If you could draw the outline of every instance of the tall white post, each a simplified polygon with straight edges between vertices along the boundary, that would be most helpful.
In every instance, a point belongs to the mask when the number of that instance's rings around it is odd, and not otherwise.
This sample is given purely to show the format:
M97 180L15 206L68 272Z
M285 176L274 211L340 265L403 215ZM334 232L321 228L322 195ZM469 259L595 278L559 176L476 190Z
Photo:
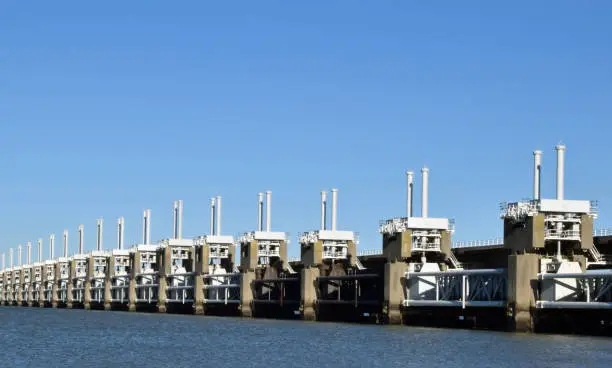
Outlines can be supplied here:
M68 257L68 230L64 230L63 235L63 257Z
M269 191L266 191L266 231L269 232L271 231L271 191L267 190Z
M326 223L326 215L327 199L327 195L326 191L321 191L321 225L320 229L325 231Z
M215 235L215 218L216 214L215 209L216 202L214 197L213 197L211 198L210 199L210 235Z
M406 172L407 180L407 196L406 200L407 202L406 213L407 217L412 217L413 215L413 178L414 174L411 170Z
M31 242L28 241L26 246L27 250L27 264L30 265L31 265Z
M422 175L422 203L421 216L424 218L428 217L428 181L429 169L425 167L421 169Z
M22 266L22 246L20 243L18 246L18 262L17 260L18 266Z
M42 262L43 258L43 254L42 250L43 246L43 241L44 240L40 239L38 241L38 262Z
M564 198L564 154L566 147L563 145L556 145L557 157L557 185L556 189L557 193L557 200L563 200Z
M5 253L2 253L2 271L6 270L5 269Z
M258 225L257 230L259 231L263 231L263 198L264 194L260 192L259 194L258 192Z
M536 201L540 199L541 179L541 161L542 151L538 150L533 151L534 159L534 170L533 197Z
M221 222L222 224L221 217L221 196L217 196L216 199L216 229L215 234L217 235L221 235Z
M55 235L53 234L51 234L49 239L50 243L49 242L50 252L50 259L53 260L54 258L54 251Z
M117 238L118 249L124 249L124 230L125 232L124 225L124 221L125 223L124 217L120 217L117 222L118 232L118 240Z
M103 218L102 220L101 218L97 220L97 228L96 245L96 249L97 251L101 251L103 246Z
M9 250L9 260L10 268L13 268L13 250L11 247Z
M151 215L151 211L152 210L148 209L143 211L143 243L144 245L148 245L150 241L150 233Z
M78 228L78 254L83 254L84 250L84 225L79 225Z
M331 218L332 223L331 225L332 231L336 231L337 223L337 212L338 190L336 189L331 189L332 199L332 220Z
M174 239L182 239L182 219L183 205L183 201L181 200L178 200L174 201Z

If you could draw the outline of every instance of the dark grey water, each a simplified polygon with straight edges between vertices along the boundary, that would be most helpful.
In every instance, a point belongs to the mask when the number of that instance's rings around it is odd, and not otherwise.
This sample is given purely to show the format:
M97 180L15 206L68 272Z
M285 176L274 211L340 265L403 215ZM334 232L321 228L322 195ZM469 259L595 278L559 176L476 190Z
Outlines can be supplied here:
M0 365L14 367L55 366L104 367L192 367L196 366L222 368L231 367L470 367L612 367L612 339L591 337L519 334L477 331L419 328L400 326L374 326L293 321L258 320L193 316L74 310L64 310L0 307Z

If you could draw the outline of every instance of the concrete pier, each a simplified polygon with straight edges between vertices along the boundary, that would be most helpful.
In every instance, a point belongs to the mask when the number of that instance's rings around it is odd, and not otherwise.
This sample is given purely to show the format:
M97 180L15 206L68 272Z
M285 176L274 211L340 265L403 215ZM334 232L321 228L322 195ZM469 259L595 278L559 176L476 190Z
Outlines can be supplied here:
M525 332L549 332L612 333L612 232L594 237L593 224L598 215L595 204L590 201L542 198L538 178L534 179L534 199L502 204L503 240L450 245L455 223L450 219L429 217L428 192L429 169L424 168L421 217L414 216L412 172L408 177L406 217L397 217L381 222L382 247L358 256L358 236L353 231L337 230L337 190L332 190L331 227L328 223L327 192L321 192L321 227L298 235L301 259L287 259L289 239L287 233L271 231L271 192L258 195L258 228L235 239L221 234L221 197L211 198L211 224L209 234L188 239L182 237L182 201L174 201L173 236L154 243L150 241L150 211L144 211L142 243L123 249L123 219L119 218L117 249L103 252L101 223L99 219L97 249L86 253L83 247L83 227L79 226L79 250L68 258L67 232L64 233L64 256L56 259L42 260L40 239L38 262L22 264L19 252L17 265L13 264L12 253L0 271L0 304L5 305L161 312L235 316L250 318L299 318L309 321L342 321L494 329ZM235 246L240 246L240 265L235 264ZM538 153L536 165L538 174L542 156ZM561 165L565 148L558 147ZM563 195L563 184L557 190Z
M317 279L320 275L320 271L318 267L307 267L301 270L301 282L300 286L301 290L301 302L300 309L302 313L302 319L309 321L316 321L318 316L317 309L318 292L317 291Z
M522 332L532 331L534 329L533 312L535 308L535 297L537 290L537 286L536 282L539 269L539 256L535 254L518 254L516 255L510 255L508 259L508 295L507 314L509 318L509 324L508 328L513 331Z

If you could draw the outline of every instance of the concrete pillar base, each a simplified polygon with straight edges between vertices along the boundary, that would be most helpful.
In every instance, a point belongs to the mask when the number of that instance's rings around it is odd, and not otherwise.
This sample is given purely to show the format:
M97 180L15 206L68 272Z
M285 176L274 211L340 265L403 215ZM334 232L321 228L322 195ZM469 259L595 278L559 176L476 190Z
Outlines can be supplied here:
M407 265L403 262L385 263L384 280L384 295L385 301L384 305L383 318L386 323L391 324L400 324L404 323L402 313L401 306L405 298L405 273L407 270Z
M384 310L383 311L383 317L384 323L388 324L392 324L399 325L404 323L404 319L400 308L398 307L393 307L385 306Z
M307 306L309 307L304 307L302 313L302 319L305 321L316 321L317 319L317 313L316 308L312 306Z
M196 303L193 308L194 310L193 314L194 313L196 315L204 315L205 313L205 308L203 304L204 303Z
M68 309L72 309L73 307L73 303L71 302L67 302L66 307Z
M241 316L245 318L251 318L254 316L253 305L253 298L252 281L255 280L255 274L254 270L248 270L242 273L241 278L240 285L240 300L241 298L240 310Z
M130 303L129 305L128 303L128 311L131 312L136 312L136 305L134 303Z
M104 306L104 310L108 311L111 310L112 310L112 305L109 303L105 303Z
M91 310L91 304L89 303L84 303L84 309L87 310Z
M319 268L313 267L302 269L301 274L301 302L302 320L314 321L318 320L317 299L318 293L316 281L320 274Z
M511 319L509 329L514 332L534 332L534 325L532 316L531 312L527 311L518 311Z
M157 308L158 313L165 313L167 312L167 308L166 304L159 304L158 303Z
M52 302L51 307L54 308L58 308L58 305L59 303L55 301L56 302Z

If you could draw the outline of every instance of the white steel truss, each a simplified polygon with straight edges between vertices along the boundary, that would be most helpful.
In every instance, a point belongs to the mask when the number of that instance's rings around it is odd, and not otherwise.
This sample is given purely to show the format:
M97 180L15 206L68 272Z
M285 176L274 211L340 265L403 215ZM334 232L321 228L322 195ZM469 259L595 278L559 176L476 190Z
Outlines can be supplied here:
M404 306L409 307L429 306L442 307L459 307L464 309L468 307L504 307L506 303L507 283L506 269L478 269L474 270L456 270L429 272L406 272L406 295L415 295L409 291L417 283L423 283L426 291L411 299L407 298L404 302Z

